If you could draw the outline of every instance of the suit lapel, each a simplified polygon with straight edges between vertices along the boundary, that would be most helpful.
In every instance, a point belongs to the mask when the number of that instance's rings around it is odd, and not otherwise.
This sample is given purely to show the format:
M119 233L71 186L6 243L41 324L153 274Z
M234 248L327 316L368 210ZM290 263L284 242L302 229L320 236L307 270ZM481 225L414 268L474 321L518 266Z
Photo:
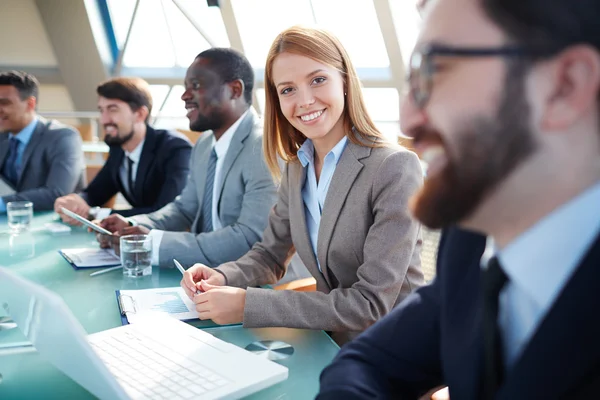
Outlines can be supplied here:
M8 156L9 144L9 134L4 134L1 140L0 141L0 169L2 169L6 160L7 154Z
M328 275L327 258L326 256L328 252L330 243L337 220L350 190L355 180L362 169L363 165L359 160L369 156L372 148L364 146L360 146L348 141L345 149L337 165L325 198L319 229L317 251L318 258L323 274L330 283Z
M191 233L197 233L197 225L201 216L206 180L206 172L210 155L212 148L211 144L212 142L213 133L202 135L201 142L198 147L199 154L197 162L194 162L194 170L189 172L195 177L198 202L198 207L195 219L191 229Z
M506 377L505 384L501 387L498 398L502 399L521 398L571 398L579 390L586 391L586 379L597 380L597 376L590 376L590 372L597 374L600 363L600 324L595 314L600 308L600 269L600 234L588 252L527 345L523 353Z
M302 191L306 178L306 168L303 168L300 162L288 164L289 174L289 205L288 205L291 230L292 230L295 248L308 270L320 276L316 258L312 249L306 221L306 216L304 204L302 197ZM326 283L330 288L330 281L325 277Z
M217 206L220 202L221 196L225 180L235 161L244 147L244 141L252 131L254 124L254 114L251 109L241 122L233 136L223 162L219 181L215 182L216 188L216 192L218 193Z
M143 195L144 183L151 164L155 156L155 152L154 151L156 143L156 133L153 128L147 125L145 138L139 163L136 173L134 188L130 188L133 197L137 202L141 201Z
M33 133L24 151L17 186L18 186L25 173L29 161L35 148L40 142L45 131L48 123L45 119L40 117L37 123Z

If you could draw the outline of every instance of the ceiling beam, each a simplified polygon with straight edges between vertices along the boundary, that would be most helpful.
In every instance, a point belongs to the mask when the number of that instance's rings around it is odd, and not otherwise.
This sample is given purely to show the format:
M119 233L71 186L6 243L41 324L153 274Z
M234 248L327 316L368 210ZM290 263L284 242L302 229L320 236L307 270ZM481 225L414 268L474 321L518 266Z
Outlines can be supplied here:
M55 54L62 79L70 95L76 111L87 111L96 109L97 101L95 90L98 83L108 78L108 74L95 40L84 0L34 0L39 11L42 21Z
M381 31L390 62L390 70L393 83L390 87L395 87L400 95L403 89L405 81L405 69L400 44L399 44L397 32L390 4L390 0L373 0L373 2Z
M23 71L28 73L36 77L40 84L64 84L61 73L58 67L41 67L37 66L15 65L0 65L0 71L5 72L5 71L14 70Z

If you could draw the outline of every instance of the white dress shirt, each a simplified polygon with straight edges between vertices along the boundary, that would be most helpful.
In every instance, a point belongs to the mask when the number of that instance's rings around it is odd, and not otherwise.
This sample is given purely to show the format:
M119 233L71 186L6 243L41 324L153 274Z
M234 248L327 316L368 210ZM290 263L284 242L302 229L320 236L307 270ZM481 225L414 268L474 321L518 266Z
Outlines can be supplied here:
M600 181L580 195L556 209L514 240L498 253L499 261L509 280L499 297L499 310L498 321L502 336L505 365L508 368L513 365L560 293L573 274L600 232ZM493 241L488 238L486 249L487 257L495 252Z
M128 162L128 158L133 161L132 166L132 183L135 184L136 176L143 147L145 140L144 138L132 152L125 151L125 156L120 167L119 171L119 175L122 183L125 189L129 195L133 196L133 188L129 188L128 180L129 166Z
M250 110L249 108L235 123L230 126L218 140L216 140L213 134L211 145L214 148L217 155L217 161L215 171L215 176L213 188L212 211L213 230L217 230L223 228L218 213L218 206L219 195L218 188L223 178L222 175L222 167L232 139L235 133L242 121ZM155 229L151 229L150 234L152 237L153 246L152 259L152 265L159 265L159 251L164 231Z

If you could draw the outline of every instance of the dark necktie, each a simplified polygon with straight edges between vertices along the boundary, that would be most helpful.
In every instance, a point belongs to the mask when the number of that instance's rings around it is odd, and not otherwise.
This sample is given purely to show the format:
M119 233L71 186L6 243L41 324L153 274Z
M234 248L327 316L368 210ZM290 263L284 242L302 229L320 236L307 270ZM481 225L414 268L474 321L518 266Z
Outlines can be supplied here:
M133 189L133 167L134 161L130 158L127 155L128 169L128 190L131 197L133 197L134 190Z
M10 144L9 153L4 166L4 175L12 184L16 186L18 179L18 172L16 163L17 159L18 152L19 140L11 136L9 140Z
M489 260L487 268L483 273L483 302L484 308L483 323L484 345L484 358L485 362L484 375L484 399L493 399L498 389L502 382L504 370L502 343L502 339L497 321L499 305L499 295L508 280L498 261L497 257L493 257Z
M216 172L217 155L215 150L213 147L206 172L206 181L204 191L202 207L202 228L201 232L209 232L213 231L212 210L212 203L214 186L215 170Z

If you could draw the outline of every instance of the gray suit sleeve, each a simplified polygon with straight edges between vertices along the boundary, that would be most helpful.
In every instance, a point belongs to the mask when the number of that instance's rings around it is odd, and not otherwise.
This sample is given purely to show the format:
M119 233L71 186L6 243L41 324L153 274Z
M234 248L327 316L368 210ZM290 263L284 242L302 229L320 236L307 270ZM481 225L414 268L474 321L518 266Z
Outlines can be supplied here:
M412 152L397 152L387 157L380 167L374 179L372 190L372 209L374 220L368 231L364 246L364 261L357 271L358 281L350 287L335 288L328 293L315 292L278 291L248 287L244 312L244 327L282 326L294 328L321 329L332 331L362 331L381 318L393 308L400 291L400 283L404 280L417 243L419 224L412 218L408 209L408 200L422 183L422 175L418 159ZM232 275L229 268L223 268L226 276L240 276L241 272ZM232 283L239 285L241 281L237 279Z
M238 259L250 249L253 244L260 240L271 208L276 196L273 180L264 162L256 162L256 157L244 169L241 178L245 184L240 214L236 222L215 231L197 234L181 231L190 229L198 211L198 192L194 178L194 166L192 165L188 184L180 196L172 203L160 210L145 217L134 217L137 222L152 228L165 230L159 249L159 265L172 267L172 258L176 257L184 266L199 263L214 267L226 262ZM250 154L262 154L260 137L252 145Z
M51 133L51 139L53 143L49 148L48 158L49 160L49 171L39 171L47 175L46 181L43 187L21 191L13 195L3 197L4 202L23 200L31 201L35 211L53 210L55 200L59 197L72 193L76 188L84 169L82 146L82 141L79 133L72 129L66 128L61 128Z

